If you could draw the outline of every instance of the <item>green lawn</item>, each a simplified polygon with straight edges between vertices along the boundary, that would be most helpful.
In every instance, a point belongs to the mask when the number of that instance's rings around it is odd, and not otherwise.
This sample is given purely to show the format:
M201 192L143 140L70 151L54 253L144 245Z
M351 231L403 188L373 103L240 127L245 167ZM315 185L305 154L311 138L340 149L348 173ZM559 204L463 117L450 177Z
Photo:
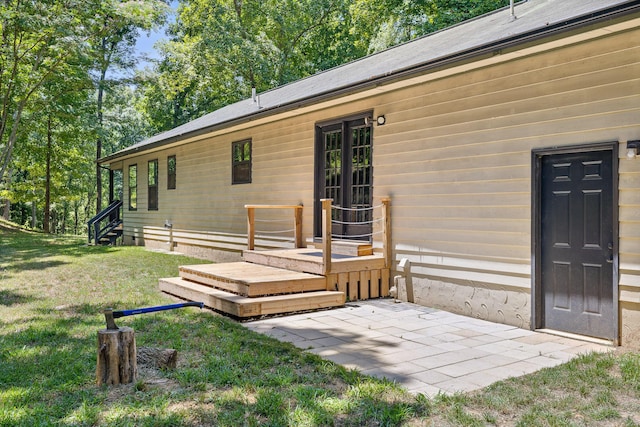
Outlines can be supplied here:
M95 385L97 331L105 327L103 308L123 309L175 302L158 291L158 278L177 275L178 265L203 262L187 257L150 252L138 247L88 247L81 238L61 238L9 229L0 223L0 426L68 425L105 426L279 426L512 425L571 426L575 425L640 426L640 354L631 351L585 356L564 365L518 379L501 382L477 393L431 398L411 395L392 383L367 377L265 336L246 330L242 325L204 309L188 308L116 319L119 325L134 327L138 346L174 348L180 352L177 369L169 371L142 369L138 381L131 385L108 387Z

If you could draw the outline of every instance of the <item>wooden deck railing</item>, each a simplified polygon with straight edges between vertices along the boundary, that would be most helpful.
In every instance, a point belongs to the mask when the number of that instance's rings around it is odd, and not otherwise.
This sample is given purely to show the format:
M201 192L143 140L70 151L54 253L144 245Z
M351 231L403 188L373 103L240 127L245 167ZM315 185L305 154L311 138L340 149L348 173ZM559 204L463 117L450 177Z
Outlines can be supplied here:
M323 272L326 276L331 273L331 265L332 229L331 212L333 199L322 199L322 242L323 264ZM381 200L381 209L382 211L380 221L382 229L382 244L383 254L385 261L385 267L390 268L392 260L391 241L391 233L390 198L386 197Z
M303 248L302 227L302 213L303 205L245 205L247 212L248 236L248 242L247 246L248 250L255 250L255 234L256 230L255 225L255 213L256 209L292 209L294 218L293 219L294 244L296 248Z
M256 221L255 216L256 209L293 209L294 215L294 239L296 248L303 248L302 229L302 205L245 205L247 212L248 236L248 242L247 246L248 250L254 250L255 246ZM331 273L332 238L331 234L332 226L332 199L322 199L322 242L323 266L323 272L326 276ZM381 223L382 247L383 255L385 262L385 268L390 268L392 263L391 226L390 206L391 202L390 198L386 197L381 200L381 217L378 221Z

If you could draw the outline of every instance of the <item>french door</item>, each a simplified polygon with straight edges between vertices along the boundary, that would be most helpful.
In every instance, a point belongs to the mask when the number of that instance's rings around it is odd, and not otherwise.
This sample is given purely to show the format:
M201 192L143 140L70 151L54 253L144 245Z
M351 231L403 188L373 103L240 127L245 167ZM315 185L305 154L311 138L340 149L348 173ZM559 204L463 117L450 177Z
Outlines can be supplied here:
M332 234L334 239L343 239L371 241L372 222L372 182L373 178L372 159L372 128L370 123L366 123L363 117L318 126L316 133L316 177L314 229L316 238L321 236L321 199L332 199L335 207L332 211Z

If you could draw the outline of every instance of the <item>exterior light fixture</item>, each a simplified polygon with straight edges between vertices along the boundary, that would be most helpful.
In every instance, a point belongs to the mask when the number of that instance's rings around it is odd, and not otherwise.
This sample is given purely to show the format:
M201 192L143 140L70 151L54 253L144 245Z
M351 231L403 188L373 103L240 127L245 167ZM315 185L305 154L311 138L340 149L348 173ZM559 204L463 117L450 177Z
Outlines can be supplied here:
M640 140L636 140L632 141L628 141L627 144L627 158L631 159L635 158L638 154L638 150L640 149Z
M379 115L381 116L377 116L376 121L379 126L384 125L386 123L386 119L384 115Z

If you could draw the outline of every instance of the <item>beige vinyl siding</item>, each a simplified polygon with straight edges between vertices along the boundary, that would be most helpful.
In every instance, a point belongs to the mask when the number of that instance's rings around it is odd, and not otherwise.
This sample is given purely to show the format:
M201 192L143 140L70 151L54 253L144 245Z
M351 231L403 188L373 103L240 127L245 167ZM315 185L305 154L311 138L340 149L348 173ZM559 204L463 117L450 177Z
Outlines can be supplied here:
M412 87L382 96L375 108L376 114L386 114L386 126L374 128L374 182L376 195L390 194L392 198L393 237L397 259L405 257L412 261L412 272L418 276L473 286L530 288L531 228L531 152L533 148L623 140L637 135L640 115L640 33L635 31L568 47ZM640 255L640 238L624 243L628 238L621 234L621 260L627 259L626 246L634 245ZM640 223L634 225L636 237L640 237ZM630 226L622 222L621 233ZM621 221L627 215L621 206Z
M303 227L309 231L312 227L311 204L313 197L313 150L314 122L307 118L295 118L279 123L257 127L249 131L236 132L149 154L149 158L158 157L160 166L159 209L156 214L147 211L145 203L140 205L137 212L128 212L126 221L128 234L135 228L142 231L142 226L162 226L166 220L171 220L175 229L210 231L245 234L247 229L245 204L304 204L310 207ZM252 183L231 185L231 142L252 139ZM166 158L170 155L176 155L177 171L177 189L166 190ZM147 156L140 156L128 162L146 162ZM146 188L139 188L140 197L146 197ZM281 225L274 224L271 228L284 229ZM293 213L283 212L287 219Z
M626 151L622 149L619 169L620 175L619 189L620 223L620 288L622 301L640 304L640 157L629 159L625 158Z

